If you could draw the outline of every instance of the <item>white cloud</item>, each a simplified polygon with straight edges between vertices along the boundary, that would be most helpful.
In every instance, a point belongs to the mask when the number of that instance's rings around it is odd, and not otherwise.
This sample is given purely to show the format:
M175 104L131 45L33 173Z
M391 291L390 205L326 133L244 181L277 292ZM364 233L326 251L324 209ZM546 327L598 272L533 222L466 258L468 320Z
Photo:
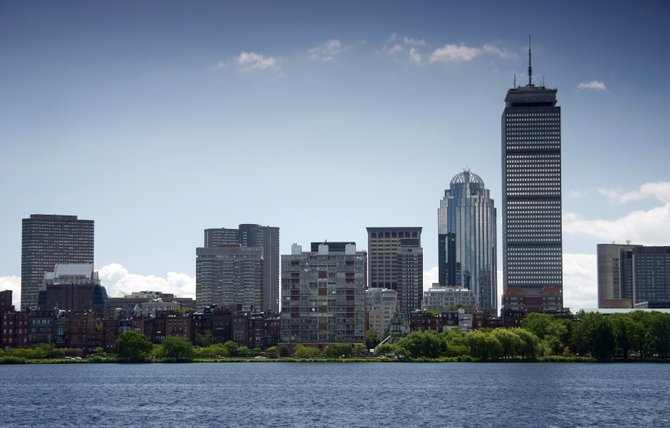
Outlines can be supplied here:
M0 291L8 290L12 290L12 302L16 309L20 309L21 286L21 282L20 277L16 276L4 276L0 278Z
M348 48L342 45L341 41L336 39L331 39L307 51L310 59L316 61L326 62L333 61L335 57Z
M597 259L595 254L563 254L563 287L564 307L569 308L574 313L581 309L597 308Z
M601 188L597 190L600 194L607 197L612 202L623 204L632 201L654 198L663 203L670 203L670 182L650 182L640 186L639 190L629 192L625 192L623 188Z
M221 69L226 68L227 64L222 60L221 60L217 63L216 67L217 69Z
M427 44L425 40L423 39L417 39L409 37L404 37L403 39L403 43L407 46L426 46Z
M568 198L573 199L579 199L587 195L587 193L583 191L572 190L567 193Z
M240 68L240 70L244 72L259 71L276 68L278 66L278 62L275 58L266 56L253 52L241 52L239 56L236 58L236 62Z
M409 57L411 61L415 63L419 63L422 61L422 57L418 50L413 46L410 49L409 53Z
M574 213L564 213L563 231L567 234L590 236L598 239L602 242L624 242L628 240L634 243L648 245L668 245L670 241L670 203L647 210L637 210L614 220L596 219L584 219Z
M579 83L577 86L578 91L585 90L604 91L607 89L603 81L593 80L592 81Z
M404 47L402 45L398 44L394 44L392 47L387 49L387 52L391 54L396 54L404 51Z
M114 263L102 267L98 272L102 285L106 287L107 292L110 297L119 297L132 292L145 290L160 291L167 293L173 293L178 297L195 297L195 278L189 276L183 273L169 272L164 276L132 274L120 264Z
M486 55L494 55L503 58L512 58L516 55L510 53L506 50L490 44L486 44L480 47L469 47L461 43L460 45L452 44L446 44L442 47L434 50L430 57L430 62L433 63L439 62L446 63L468 62L479 56Z
M430 289L433 283L438 283L439 277L439 273L438 268L439 267L435 266L426 271L423 272L423 287L424 291Z

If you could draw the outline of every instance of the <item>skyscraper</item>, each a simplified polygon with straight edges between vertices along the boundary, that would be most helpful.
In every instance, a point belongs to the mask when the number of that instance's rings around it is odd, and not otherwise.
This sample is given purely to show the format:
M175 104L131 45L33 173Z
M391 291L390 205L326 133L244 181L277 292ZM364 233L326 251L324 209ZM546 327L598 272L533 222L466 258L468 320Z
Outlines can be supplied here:
M467 170L454 176L450 183L450 189L446 190L438 211L438 234L439 280L441 285L456 286L471 290L476 298L477 306L493 314L497 314L496 219L496 210L488 189L486 189L483 180L477 175Z
M228 244L239 244L244 247L262 247L263 269L263 295L262 308L257 308L264 311L269 309L277 314L279 310L279 228L254 224L240 224L238 229L219 228L207 229L204 232L205 247L210 248Z
M207 306L216 305L234 310L239 308L245 310L262 310L264 292L263 271L264 263L262 247L245 247L240 244L222 244L216 247L196 248L196 302L198 310L202 310Z
M22 220L22 249L21 272L21 310L36 307L38 303L38 290L44 281L46 272L53 272L56 264L79 263L94 264L94 220L79 220L77 216L67 215L49 215L33 214L28 218Z
M368 256L369 288L387 288L397 291L399 310L405 314L421 308L421 302L423 294L423 250L421 246L421 227L368 227Z
M532 74L531 52L529 47L528 85L510 89L505 97L506 106L502 115L502 150L503 304L503 310L537 312L562 310L563 301L562 290L561 156L561 109L556 104L556 89L533 85Z

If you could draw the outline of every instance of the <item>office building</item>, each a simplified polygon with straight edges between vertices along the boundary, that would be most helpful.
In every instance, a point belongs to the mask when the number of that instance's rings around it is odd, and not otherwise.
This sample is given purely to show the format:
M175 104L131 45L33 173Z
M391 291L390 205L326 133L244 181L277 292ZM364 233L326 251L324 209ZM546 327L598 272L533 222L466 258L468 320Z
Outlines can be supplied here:
M506 106L502 115L502 182L503 310L515 312L557 312L563 309L562 278L561 148L561 108L556 105L556 90L534 84L532 78L531 54L529 48L529 77L527 86L511 88L505 98Z
M38 303L38 291L44 280L45 272L53 272L56 264L77 263L94 263L94 220L79 220L77 216L65 215L47 215L35 214L22 221L22 248L21 271L21 309L35 308Z
M670 308L670 246L648 246L624 244L598 244L597 249L598 279L598 308L625 308L636 307L659 308Z
M379 336L385 335L389 330L390 324L397 309L397 293L395 290L383 288L367 288L366 293L367 326L367 329L374 329Z
M55 309L67 311L77 311L82 312L94 310L101 316L104 314L107 301L107 295L105 287L101 286L98 275L93 269L93 264L57 264L53 272L45 272L44 284L40 288L38 300L38 307L42 310L51 310Z
M399 310L403 312L408 313L421 308L421 302L423 290L423 250L421 244L422 227L368 227L368 260L369 288L385 288L397 291Z
M450 188L446 190L438 211L438 263L439 283L442 285L462 288L471 290L476 299L474 306L493 314L497 314L497 286L496 211L489 192L480 176L467 170L453 177L450 183Z
M219 246L210 248L206 247L196 249L196 305L198 310L203 310L205 307L215 305L219 307L235 310L259 310L263 305L264 290L263 271L264 263L262 247L245 247L240 244L222 244Z
M477 304L477 298L473 291L464 287L450 286L442 286L438 284L434 284L431 288L424 292L422 307L423 310L440 313L456 310L455 306L458 305L465 307L470 311L476 308Z
M254 224L240 224L237 229L221 228L205 229L204 234L204 247L211 248L231 244L239 244L243 247L258 247L262 249L263 267L263 300L261 305L256 309L264 311L270 310L275 313L279 313L279 228Z
M356 245L352 242L316 242L311 244L311 251L303 253L301 245L293 244L290 255L281 255L282 281L281 340L286 343L308 343L312 344L333 343L355 343L364 341L366 302L365 297L367 260L365 252L356 251Z

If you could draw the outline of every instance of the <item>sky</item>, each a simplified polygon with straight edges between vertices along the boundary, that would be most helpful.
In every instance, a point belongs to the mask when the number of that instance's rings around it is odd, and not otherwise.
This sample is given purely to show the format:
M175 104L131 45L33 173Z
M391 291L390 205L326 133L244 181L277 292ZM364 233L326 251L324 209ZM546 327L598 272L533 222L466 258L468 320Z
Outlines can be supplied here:
M424 254L424 288L437 280L437 207L452 177L467 168L481 176L494 199L501 225L501 150L500 121L507 89L527 83L528 34L532 34L534 82L555 88L562 111L562 156L564 291L565 306L574 309L597 307L596 244L627 241L647 245L670 245L670 108L667 100L670 90L670 5L664 1L468 2L446 1L287 1L283 2L137 1L0 1L0 149L0 289L13 289L16 304L20 297L21 219L34 214L70 214L95 221L95 266L111 296L150 288L192 297L195 293L195 247L203 245L203 229L253 223L280 227L282 254L289 254L292 242L306 246L313 241L354 241L365 250L367 226L422 226Z

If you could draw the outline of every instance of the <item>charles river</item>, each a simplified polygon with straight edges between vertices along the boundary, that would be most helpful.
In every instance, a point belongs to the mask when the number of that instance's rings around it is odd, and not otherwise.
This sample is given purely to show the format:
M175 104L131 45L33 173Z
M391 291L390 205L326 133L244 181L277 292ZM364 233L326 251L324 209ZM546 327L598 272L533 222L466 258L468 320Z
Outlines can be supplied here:
M670 364L498 363L194 363L125 365L109 364L33 365L1 366L0 421L1 426L269 426L404 426L670 426Z

